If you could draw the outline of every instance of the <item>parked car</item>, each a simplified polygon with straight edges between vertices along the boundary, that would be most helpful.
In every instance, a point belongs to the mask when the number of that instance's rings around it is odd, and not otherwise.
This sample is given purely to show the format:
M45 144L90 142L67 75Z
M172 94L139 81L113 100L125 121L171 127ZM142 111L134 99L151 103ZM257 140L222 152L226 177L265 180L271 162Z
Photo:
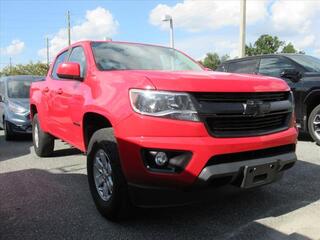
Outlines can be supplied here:
M218 67L217 71L237 73L245 73L258 74L282 78L288 83L294 93L295 101L295 110L298 126L301 132L309 133L316 143L320 146L320 59L311 56L300 54L274 54L270 55L262 55L236 59L224 62Z
M293 97L287 84L279 79L259 76L217 73L203 69L198 63L181 52L172 48L143 44L106 41L82 41L62 50L57 56L44 82L33 83L30 91L31 99L30 104L33 127L34 150L41 158L53 154L55 137L64 140L87 154L87 169L89 185L94 202L102 215L112 220L117 219L125 213L131 204L140 206L177 203L177 199L185 194L198 195L188 190L232 183L243 188L256 187L273 182L281 177L285 170L293 166L296 160L295 148L297 132L293 110ZM162 198L170 203L163 203Z
M38 76L25 75L17 76L0 77L0 127L4 130L5 140L11 140L15 138L15 136L23 134L31 134L32 130L31 126L29 104L29 91L32 80L33 81L44 79L44 77Z

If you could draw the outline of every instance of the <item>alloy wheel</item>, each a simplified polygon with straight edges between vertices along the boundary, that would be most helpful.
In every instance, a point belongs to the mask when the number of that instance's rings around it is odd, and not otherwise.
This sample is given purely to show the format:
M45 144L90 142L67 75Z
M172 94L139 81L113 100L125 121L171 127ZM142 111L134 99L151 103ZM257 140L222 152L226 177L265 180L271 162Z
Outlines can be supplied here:
M108 155L103 149L99 149L96 153L94 158L93 171L93 175L96 189L99 195L104 201L108 201L111 198L113 190L112 168L110 159Z
M313 120L313 129L314 133L318 140L319 139L320 141L320 110L315 116Z

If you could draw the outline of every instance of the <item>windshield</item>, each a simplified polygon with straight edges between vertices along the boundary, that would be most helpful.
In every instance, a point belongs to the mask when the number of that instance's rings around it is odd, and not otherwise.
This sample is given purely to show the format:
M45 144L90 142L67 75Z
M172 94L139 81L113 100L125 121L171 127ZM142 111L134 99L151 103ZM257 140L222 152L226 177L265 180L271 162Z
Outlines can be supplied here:
M31 84L31 80L9 80L8 83L8 97L11 98L29 98L29 91Z
M308 71L313 72L320 72L320 59L311 56L305 55L292 55L287 57L289 57L289 58L306 68Z
M97 67L101 70L159 70L182 71L188 70L191 71L203 71L203 69L195 62L185 55L176 50L169 48L146 45L102 42L92 43L92 48Z

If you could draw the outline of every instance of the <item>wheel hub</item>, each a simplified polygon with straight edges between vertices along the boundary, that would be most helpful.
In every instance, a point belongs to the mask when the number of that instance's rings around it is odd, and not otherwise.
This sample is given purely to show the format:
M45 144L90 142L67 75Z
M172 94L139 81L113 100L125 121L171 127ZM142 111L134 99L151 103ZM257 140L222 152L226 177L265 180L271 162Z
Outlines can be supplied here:
M34 138L35 144L38 149L39 146L39 136L38 129L39 131L37 124L35 124L34 134Z
M112 168L110 159L106 152L102 149L99 149L96 153L94 158L93 173L94 180L96 189L99 195L104 201L108 201L111 198L113 190Z
M320 140L320 110L315 116L313 122L313 128L315 136Z

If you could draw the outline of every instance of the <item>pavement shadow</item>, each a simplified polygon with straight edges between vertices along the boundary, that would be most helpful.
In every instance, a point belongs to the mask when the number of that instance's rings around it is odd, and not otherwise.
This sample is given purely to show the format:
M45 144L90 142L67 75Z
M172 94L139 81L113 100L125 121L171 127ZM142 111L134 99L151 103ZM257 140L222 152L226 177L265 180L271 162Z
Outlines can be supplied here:
M31 135L24 135L16 136L14 140L12 141L6 141L2 131L0 131L0 161L2 161L20 157L21 156L30 154L30 148L33 146L32 137ZM74 155L78 155L82 154L82 152L66 143L65 142L64 147L65 148L55 149L52 156L53 157L61 157Z
M54 151L51 157L61 157L66 156L77 155L84 154L81 151L73 147L69 148L63 149L54 150Z
M279 216L293 211L308 205L320 199L320 166L315 164L302 161L298 161L295 167L287 172L281 181L258 189L243 191L229 187L218 189L211 195L199 203L183 207L152 209L141 209L135 210L131 219L120 223L112 223L102 218L95 208L89 192L86 175L70 173L52 173L44 170L34 169L5 173L0 174L0 235L5 239L15 239L19 238L28 239L185 239L308 239L298 233L287 235L256 222L257 219Z
M2 161L10 159L19 157L30 153L30 148L33 144L31 135L26 135L16 136L14 140L10 141L6 141L2 130L0 132L0 161Z

